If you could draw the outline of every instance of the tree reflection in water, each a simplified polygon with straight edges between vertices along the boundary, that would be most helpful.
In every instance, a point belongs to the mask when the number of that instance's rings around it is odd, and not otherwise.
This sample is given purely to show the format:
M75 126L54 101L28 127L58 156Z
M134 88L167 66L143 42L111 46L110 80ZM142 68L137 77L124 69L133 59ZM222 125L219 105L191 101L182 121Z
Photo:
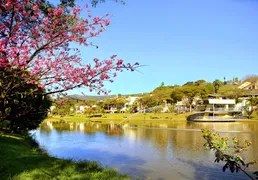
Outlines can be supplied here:
M154 179L172 179L170 177L181 179L189 178L192 179L199 179L204 176L208 179L213 176L215 179L224 178L230 179L241 178L241 176L221 172L222 165L213 164L214 160L213 154L204 150L203 146L204 142L200 129L205 128L215 129L223 136L231 137L236 137L242 140L250 140L253 144L249 151L243 155L248 161L258 156L258 123L254 122L242 123L238 122L232 123L200 123L178 122L171 122L171 123L159 125L152 123L145 127L141 127L126 125L104 124L98 123L69 123L43 124L37 132L35 136L39 143L47 149L50 154L60 157L78 159L87 159L99 161L104 165L110 166L116 168L123 173L128 173L134 176L147 177ZM254 168L258 169L256 165Z

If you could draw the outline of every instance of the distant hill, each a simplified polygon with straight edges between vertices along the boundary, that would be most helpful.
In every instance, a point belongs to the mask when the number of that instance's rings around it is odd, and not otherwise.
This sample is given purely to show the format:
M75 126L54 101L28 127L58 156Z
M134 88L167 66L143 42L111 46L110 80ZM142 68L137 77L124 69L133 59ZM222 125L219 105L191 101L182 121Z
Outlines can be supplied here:
M85 95L87 96L75 94L74 95L70 95L66 96L69 97L73 99L84 100L97 100L95 101L103 100L116 97L118 95L114 95L98 96L89 96ZM140 92L139 94L135 94L121 95L122 97L133 96L138 96L142 95Z

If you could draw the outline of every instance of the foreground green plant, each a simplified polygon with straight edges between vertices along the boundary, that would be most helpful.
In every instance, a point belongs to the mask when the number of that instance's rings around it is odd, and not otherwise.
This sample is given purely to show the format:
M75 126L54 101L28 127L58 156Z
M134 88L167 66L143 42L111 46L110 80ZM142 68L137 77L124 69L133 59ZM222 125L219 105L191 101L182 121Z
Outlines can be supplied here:
M215 162L219 163L221 161L226 163L222 169L224 173L228 168L232 173L242 171L245 175L254 180L256 175L256 179L258 179L258 171L253 173L254 174L250 174L245 170L251 165L253 165L258 162L258 159L250 162L245 162L244 158L241 156L241 152L246 151L248 147L252 144L251 142L246 140L242 143L236 138L234 137L230 143L229 142L227 137L222 137L217 133L213 131L215 130L202 129L203 136L206 141L204 145L208 151L209 150L216 152L215 153L215 158L216 156Z

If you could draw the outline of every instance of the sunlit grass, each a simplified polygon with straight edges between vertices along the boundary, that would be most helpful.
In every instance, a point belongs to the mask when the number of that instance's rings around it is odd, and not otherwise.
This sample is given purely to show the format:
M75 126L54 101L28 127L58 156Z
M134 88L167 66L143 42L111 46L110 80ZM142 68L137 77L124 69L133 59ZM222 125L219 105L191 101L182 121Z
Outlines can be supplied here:
M111 180L130 179L127 177L119 174L114 170L101 167L98 163L94 162L87 161L79 162L74 162L71 160L65 160L52 157L31 147L31 140L27 138L18 137L14 136L0 136L0 157L1 161L0 166L0 179L3 180L11 179L18 180L44 180L48 179L69 180L77 180L82 179L97 180L101 179L105 180L109 179Z
M255 119L258 120L258 111L254 111L251 116L253 118L251 119Z
M102 117L98 117L90 118L86 115L82 114L78 114L71 116L63 116L65 117L55 116L47 118L44 122L60 122L60 120L62 120L66 122L90 122L88 121L95 122L100 122L104 124L115 123L113 124L127 123L131 125L147 125L151 123L153 124L172 123L186 121L187 117L192 113L179 114L171 113L110 113L112 114L106 113L108 114L102 114ZM257 112L254 112L251 119L242 119L236 120L242 122L249 121L258 120L258 117Z
M126 123L132 125L140 125L159 124L166 123L166 124L179 122L186 121L187 116L191 114L191 113L182 114L166 113L134 113L136 114L130 113L116 113L114 114L103 114L102 117L90 118L86 116L88 115L80 115L82 114L71 116L63 116L65 117L55 116L47 119L43 122L58 122L62 121L69 122L79 122L77 123L84 122L100 122L104 124L111 124L109 123L117 124Z
M45 120L45 122L48 121L58 121L62 120L72 122L85 122L90 120L91 121L104 121L102 122L108 121L112 121L116 122L117 121L121 121L125 120L137 122L135 121L153 121L157 122L158 121L162 122L169 121L185 121L188 115L192 114L190 113L183 114L165 113L134 113L136 114L130 113L114 113L116 114L110 113L112 114L102 114L102 117L98 117L90 118L86 115L78 114L80 115L66 116L63 117L57 116L50 117Z

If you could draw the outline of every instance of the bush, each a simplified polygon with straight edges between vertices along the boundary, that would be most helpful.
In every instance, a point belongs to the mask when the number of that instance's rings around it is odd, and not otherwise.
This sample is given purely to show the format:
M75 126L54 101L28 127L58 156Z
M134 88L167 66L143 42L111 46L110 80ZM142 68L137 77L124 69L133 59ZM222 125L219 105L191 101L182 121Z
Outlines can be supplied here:
M256 176L257 180L258 178L258 171L253 173L253 175L249 173L246 169L247 168L251 165L258 163L258 159L253 160L249 162L246 162L244 158L242 156L241 152L247 151L247 148L251 146L252 144L250 141L246 140L245 141L241 143L238 139L234 137L230 143L228 137L222 137L217 133L213 131L215 130L202 129L203 137L206 141L204 145L204 146L207 150L214 151L215 158L216 156L215 162L219 163L220 162L224 162L225 164L222 169L224 173L228 168L232 173L236 172L237 174L240 170L241 171L251 179L255 179L255 177L252 176Z
M160 113L161 112L163 108L159 106L157 107L152 108L152 111L155 113Z
M29 84L21 77L12 76L12 72L7 71L3 69L0 69L0 88L2 92L0 99L0 122L5 122L9 125L4 129L16 132L22 132L30 130L37 128L40 123L47 117L48 110L51 106L51 102L50 97L44 95L46 91L42 88L38 87L38 85L34 84ZM13 88L6 89L4 87L9 85Z
M159 117L154 116L150 116L150 119L159 119Z

